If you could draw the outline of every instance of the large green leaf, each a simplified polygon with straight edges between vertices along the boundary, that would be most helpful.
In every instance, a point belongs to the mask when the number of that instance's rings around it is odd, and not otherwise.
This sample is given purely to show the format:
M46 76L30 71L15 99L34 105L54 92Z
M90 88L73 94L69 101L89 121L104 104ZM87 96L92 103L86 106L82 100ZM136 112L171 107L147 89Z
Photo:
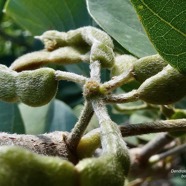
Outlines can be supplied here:
M87 4L90 15L91 15L100 27L101 27L119 43L126 49L131 53L139 57L144 57L142 56L150 55L156 53L156 52L142 28L130 1L130 0L95 0L87 0Z
M46 131L46 127L48 111L51 103L48 104L41 107L31 107L26 105L22 103L19 106L21 112L25 125L26 133L29 134L38 134L45 133Z
M13 104L2 102L0 102L0 131L4 132L15 133L25 133L24 124L19 110L17 104Z
M31 107L24 104L19 105L23 119L25 123L26 133L29 134L40 134L53 131L70 131L73 127L77 120L77 118L70 107L63 102L56 99L55 99L48 104L41 107Z
M158 0L160 1L154 0L131 0L135 7L140 19L143 24L150 39L161 56L166 60L173 66L182 72L186 73L186 0Z
M75 124L77 120L77 118L73 112L73 110L67 105L63 102L58 100L53 100L55 101L51 104L47 115L48 115L47 119L46 128L47 131L71 131L71 130Z
M75 28L90 24L90 18L87 11L85 1L83 0L73 1L75 0L8 0L5 10L8 15L10 16L17 22L25 28L29 30L32 34L37 35L47 30L56 29L54 30L66 31Z

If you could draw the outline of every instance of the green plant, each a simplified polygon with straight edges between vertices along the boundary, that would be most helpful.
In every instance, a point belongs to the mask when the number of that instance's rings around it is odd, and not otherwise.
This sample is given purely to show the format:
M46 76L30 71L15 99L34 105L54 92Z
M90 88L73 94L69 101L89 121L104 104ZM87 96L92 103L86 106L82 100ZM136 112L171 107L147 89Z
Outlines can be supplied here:
M184 98L186 94L185 56L184 49L184 30L180 20L183 20L184 5L183 0L179 0L179 6L175 6L174 1L168 2L162 0L163 8L154 1L139 1L131 0L148 35L156 49L155 51L141 28L131 5L127 0L114 2L110 0L103 0L99 2L90 0L86 1L89 14L103 30L92 26L86 26L91 24L84 0L78 0L79 5L73 2L77 9L86 15L85 23L80 22L74 7L69 5L70 1L55 1L55 3L37 1L42 13L36 11L36 16L32 17L25 14L25 10L28 12L36 10L32 3L20 0L16 3L10 0L5 5L6 13L11 16L34 34L36 39L41 41L44 46L37 51L21 55L8 67L4 65L0 65L0 99L4 102L14 102L13 108L17 113L15 118L11 121L12 125L9 130L3 130L8 132L31 133L42 133L57 130L65 130L62 126L67 126L68 132L55 132L47 134L33 135L0 133L0 145L15 145L24 147L28 150L17 147L0 147L0 182L1 186L12 185L82 185L124 186L125 182L131 185L147 182L150 175L154 180L162 168L155 163L161 161L165 164L170 161L167 157L184 150L184 132L186 128L184 105ZM79 106L83 99L84 104L80 109L77 122L71 108L60 102L68 100L60 95L69 96L69 104ZM136 135L154 133L166 132L156 137L143 137L138 141ZM44 122L37 121L34 130L33 123L29 123L37 112L38 118L43 118ZM163 147L172 141L180 145L180 148L171 150L172 146ZM72 15L64 7L64 15L59 10L59 6L69 6ZM128 144L137 148L128 148L122 137L133 136L131 139L125 138ZM174 8L180 14L172 13L170 17L165 14ZM72 84L61 85L62 80L70 81L79 85ZM128 125L117 126L121 121L129 122ZM34 153L52 156L59 156L60 158L40 156ZM57 20L59 19L54 15L60 15L61 25ZM91 120L94 113L98 121ZM35 107L34 111L23 104ZM23 20L21 14L29 18ZM183 109L177 107L181 102ZM134 125L129 123L134 121L138 123ZM135 180L135 175L138 175L139 179ZM69 85L72 91L67 91ZM127 13L132 16L129 20ZM31 19L34 24L27 22ZM93 130L95 125L100 127ZM27 163L26 156L30 157ZM55 100L56 95L60 101ZM77 102L72 102L74 97ZM144 146L144 141L149 141ZM134 25L128 28L128 24ZM19 161L25 162L19 165ZM82 21L84 16L80 15ZM55 14L51 13L55 9ZM43 16L47 12L47 17ZM45 115L40 110L44 110ZM80 99L76 98L77 94Z

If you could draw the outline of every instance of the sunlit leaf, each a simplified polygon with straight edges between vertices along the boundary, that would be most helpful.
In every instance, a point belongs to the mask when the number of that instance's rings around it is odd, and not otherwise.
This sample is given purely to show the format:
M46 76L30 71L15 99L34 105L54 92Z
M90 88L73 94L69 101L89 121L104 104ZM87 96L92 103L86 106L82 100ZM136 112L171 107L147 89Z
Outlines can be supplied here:
M143 24L150 39L153 44L162 57L166 60L173 66L184 73L186 73L186 0L170 0L172 1L164 0L155 1L153 0L131 0L134 5L137 12L139 16L139 18Z
M145 33L136 15L135 11L130 2L130 0L95 0L86 0L87 2L88 9L90 14L100 27L102 28L110 35L127 50L131 53L139 57L142 57L148 55L155 54L156 52Z

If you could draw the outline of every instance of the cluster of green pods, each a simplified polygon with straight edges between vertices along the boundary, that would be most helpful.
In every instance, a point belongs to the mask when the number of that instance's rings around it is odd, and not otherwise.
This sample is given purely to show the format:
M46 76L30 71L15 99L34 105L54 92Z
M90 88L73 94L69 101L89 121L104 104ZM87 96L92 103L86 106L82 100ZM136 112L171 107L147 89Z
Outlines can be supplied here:
M15 102L20 101L30 106L36 107L37 106L41 106L46 104L51 101L51 99L55 96L57 89L58 85L58 81L55 78L55 72L53 69L49 68L42 68L35 70L28 71L24 71L19 73L16 72L3 65L0 65L0 99L1 101L10 102Z
M120 75L122 73L126 71L132 70L131 80L136 80L141 84L137 90L138 98L148 103L153 104L165 105L174 103L185 97L186 93L186 75L181 73L176 69L171 66L164 60L158 55L154 55L141 58L137 59L132 56L128 55L123 55L116 57L115 64L112 70L112 76Z
M103 129L104 129L101 135L102 146L103 150L103 154L99 157L95 157L85 158L81 160L75 165L68 161L62 159L58 157L52 157L40 155L34 153L22 148L15 146L4 146L0 147L0 186L22 186L20 185L28 186L39 186L43 185L48 186L112 186L124 186L125 180L129 170L130 164L130 160L128 150L124 141L116 124L110 120L101 124Z

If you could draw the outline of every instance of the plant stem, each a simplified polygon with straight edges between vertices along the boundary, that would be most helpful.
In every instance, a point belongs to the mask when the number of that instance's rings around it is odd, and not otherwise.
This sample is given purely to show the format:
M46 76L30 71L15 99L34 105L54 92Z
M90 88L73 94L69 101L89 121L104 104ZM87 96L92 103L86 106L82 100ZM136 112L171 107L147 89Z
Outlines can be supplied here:
M91 119L94 111L93 112L92 105L89 101L86 101L84 107L84 109L83 109L78 121L75 125L71 132L67 138L66 141L71 151L76 151L76 149L80 140L83 135L85 130Z
M122 74L118 76L114 76L111 80L105 83L100 86L100 91L105 94L107 94L117 88L121 86L125 83L129 81L131 78L132 77L133 77L132 73L132 69L124 73L122 73Z
M116 95L111 94L113 95L107 95L104 99L105 102L108 103L122 103L133 102L139 100L139 98L137 90L131 90L133 91L124 94Z
M99 84L101 80L100 77L101 66L99 61L94 61L96 62L92 62L90 65L90 76L91 80L94 80L98 82Z
M118 126L120 130L123 137L124 137L147 134L151 133L166 132L182 131L186 130L186 119L180 119L176 120L170 120L160 121L150 122L135 124L120 125ZM89 154L90 154L96 150L100 145L101 144L100 137L100 128L97 128L90 131L90 132L83 136L80 143L81 145L79 149L80 152L81 150L86 148L83 146L89 146L94 147L94 149L91 149L90 152L87 150ZM98 112L100 119L104 117L100 114L104 111L100 110L100 112ZM174 138L167 134L168 137L165 137L173 140ZM91 141L90 139L96 139Z
M148 122L136 124L121 125L119 126L120 130L121 130L122 136L130 136L146 134L150 133L167 132L181 131L185 131L186 129L186 119L179 119L175 120L164 120L160 121Z
M152 105L145 103L142 104L134 106L128 106L117 104L114 105L114 107L117 111L122 112L134 111L144 109L159 109L159 107L157 106Z
M57 70L55 73L56 79L59 80L65 80L70 81L81 84L82 85L84 85L88 80L88 78L84 77L85 76L75 74L70 72L66 72Z
M169 156L173 155L178 154L186 150L186 144L182 144L184 145L181 145L165 152L157 155L152 156L149 160L150 163L155 163L159 161L160 160L164 159Z
M159 151L166 145L175 139L175 138L171 136L167 133L165 133L158 135L158 136L150 141L140 149L140 153L138 154L138 158L137 158L140 163L140 164L147 163L148 159L153 155L157 153Z

